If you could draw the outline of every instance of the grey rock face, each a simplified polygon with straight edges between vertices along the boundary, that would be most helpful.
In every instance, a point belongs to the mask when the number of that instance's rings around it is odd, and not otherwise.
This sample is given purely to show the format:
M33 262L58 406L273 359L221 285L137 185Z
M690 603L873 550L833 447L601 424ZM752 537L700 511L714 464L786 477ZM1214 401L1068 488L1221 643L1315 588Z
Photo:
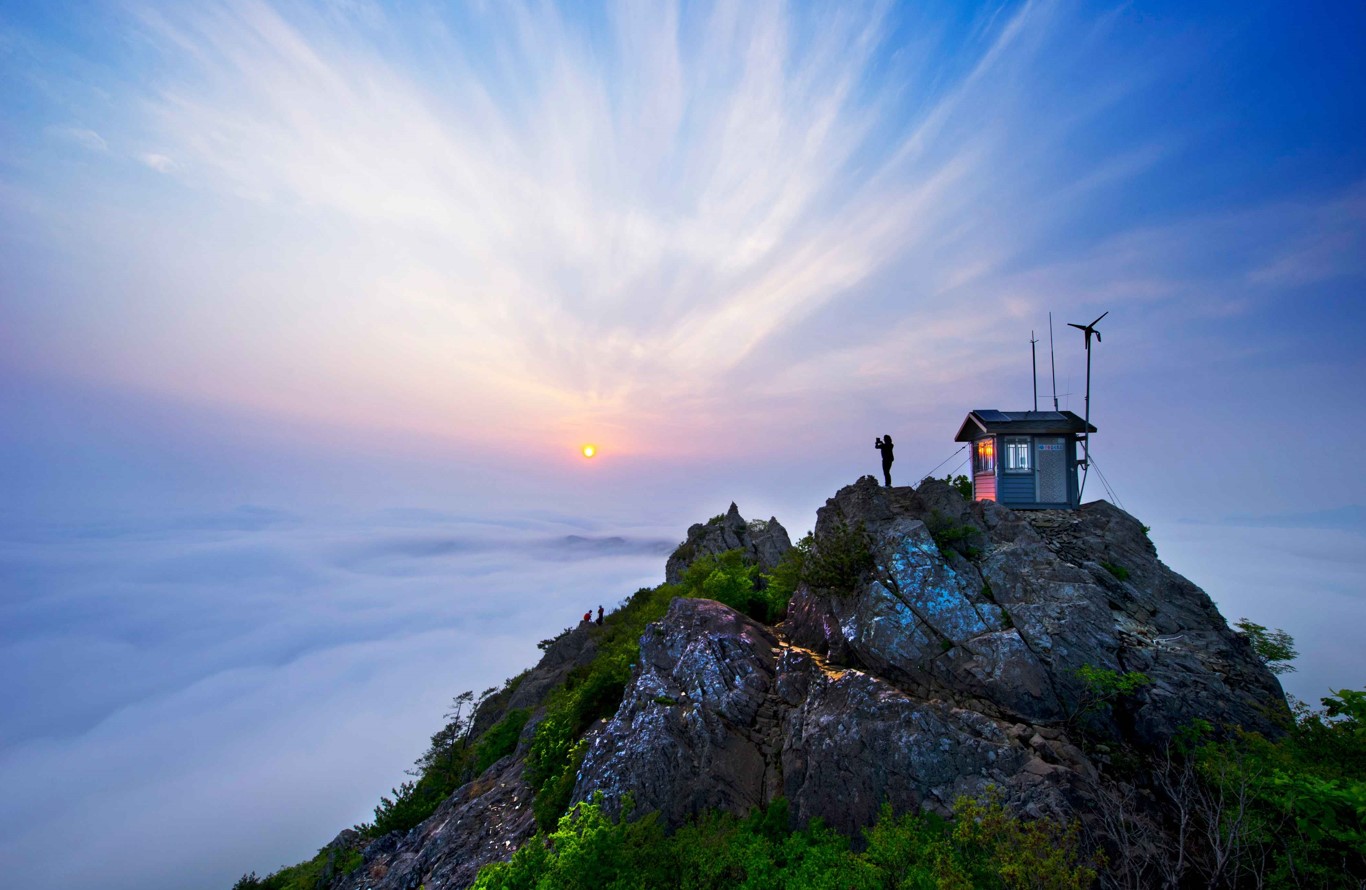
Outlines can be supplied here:
M796 824L818 817L851 835L872 822L883 802L900 811L932 810L946 815L959 795L980 796L991 784L1010 808L1027 816L1081 817L1097 838L1105 836L1095 814L1115 784L1101 774L1073 738L1087 693L1076 672L1082 665L1146 673L1154 682L1088 727L1136 749L1157 749L1194 718L1275 734L1270 714L1285 707L1282 689L1241 636L1232 633L1206 594L1161 563L1137 520L1101 501L1074 511L1015 512L991 503L970 504L943 482L889 490L869 476L835 494L817 514L817 548L842 524L864 529L874 560L864 580L844 596L798 588L784 624L768 628L715 601L679 598L642 636L638 662L615 716L593 728L574 791L575 801L601 793L607 810L616 812L629 792L638 812L658 811L671 826L712 807L740 814L783 797ZM483 864L507 857L533 833L531 797L520 763L546 694L597 652L592 628L580 627L561 637L516 689L490 700L475 722L489 726L513 706L534 711L518 751L451 796L432 817L405 836L391 835L365 848L365 866L334 888L398 890L466 887ZM675 582L697 556L739 548L770 568L791 544L777 520L747 525L733 505L724 518L690 528L688 540L669 560L668 578Z
M403 836L396 833L378 839L363 850L364 865L335 886L346 890L410 890L423 886L430 889L469 887L484 864L509 858L518 846L534 834L535 824L531 809L532 789L522 780L522 763L509 757L492 766L485 775L457 790L424 822Z
M969 504L943 482L926 482L917 489L886 489L868 477L836 494L818 513L817 542L839 522L866 528L877 564L866 584L849 596L819 596L804 588L795 595L786 629L793 642L826 654L836 663L863 665L921 694L960 701L1003 719L1056 724L1076 715L1087 693L1076 672L1085 665L1119 671L1142 671L1154 681L1117 715L1111 731L1138 745L1158 746L1193 718L1275 733L1270 714L1285 702L1278 682L1258 661L1245 640L1230 630L1207 595L1161 563L1139 522L1106 502L1094 502L1077 511L1010 511L992 503ZM980 553L973 561L935 544L931 529L975 529L969 540Z
M747 523L741 516L736 505L732 502L727 513L706 523L695 524L689 528L687 538L669 558L666 564L666 582L678 583L690 565L699 557L717 555L733 549L740 549L765 570L773 569L792 545L787 532L775 517L767 521L757 520Z
M772 731L772 696L778 640L768 629L714 600L676 599L663 622L649 626L642 638L640 662L625 699L607 728L595 738L585 758L573 797L586 800L600 790L614 810L626 792L632 792L639 811L659 810L663 818L675 825L691 814L710 807L742 813L772 798L762 713Z
M949 810L959 795L979 795L991 784L1017 813L1089 819L1107 782L1071 737L1088 693L1076 673L1082 665L1147 673L1155 682L1091 728L1139 748L1158 748L1193 718L1275 733L1269 712L1285 703L1278 684L1200 590L1162 565L1138 522L1107 503L1088 504L1081 511L1014 512L990 503L969 504L944 483L927 483L916 489L887 489L869 478L839 492L817 515L817 547L841 523L865 529L874 558L866 581L845 597L798 589L785 624L772 631L715 602L680 599L642 638L640 663L616 717L592 743L575 787L576 800L601 792L610 810L629 792L641 811L658 810L671 825L712 806L740 813L783 796L798 824L817 817L850 834L873 821L885 801L898 810ZM969 558L948 545L956 538Z
M629 792L640 812L657 810L669 824L679 825L691 815L711 807L742 813L782 796L789 800L791 817L803 824L816 816L850 833L874 820L883 801L901 810L927 808L947 812L958 795L980 793L990 783L1003 790L1007 800L1040 812L1061 811L1064 787L1076 777L1069 770L1043 762L1006 723L938 701L918 701L884 679L867 672L834 668L812 652L793 648L763 626L721 604L709 600L676 599L664 620L648 628L642 640L641 660L621 708L588 750L573 796L586 800L599 791L612 811Z

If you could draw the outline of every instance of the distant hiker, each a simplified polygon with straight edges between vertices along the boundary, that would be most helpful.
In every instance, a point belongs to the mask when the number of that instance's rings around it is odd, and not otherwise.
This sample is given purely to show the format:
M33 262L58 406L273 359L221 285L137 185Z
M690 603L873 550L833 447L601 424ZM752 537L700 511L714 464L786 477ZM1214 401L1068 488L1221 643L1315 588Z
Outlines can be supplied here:
M892 483L890 473L891 467L894 460L893 451L893 440L889 434L875 440L875 448L881 452L882 460L882 466L886 487L891 487Z
M590 623L592 618L591 614L591 610L584 613L583 619L583 623Z
M597 625L602 626L604 619L604 608L600 605L597 610L598 612L596 622Z

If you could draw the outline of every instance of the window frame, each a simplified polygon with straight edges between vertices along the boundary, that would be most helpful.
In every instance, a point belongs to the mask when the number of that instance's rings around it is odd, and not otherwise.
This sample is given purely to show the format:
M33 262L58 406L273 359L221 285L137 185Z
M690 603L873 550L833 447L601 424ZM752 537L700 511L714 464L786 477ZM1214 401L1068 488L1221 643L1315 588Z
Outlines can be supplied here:
M995 435L978 438L974 443L973 454L973 469L974 475L994 475L997 467L997 460L995 450ZM988 445L989 454L983 455L983 445Z
M1033 444L1033 436L1002 436L1003 454L1005 459L1002 465L1003 472L1018 475L1034 473ZM1013 459L1018 455L1023 457L1024 466L1011 466Z

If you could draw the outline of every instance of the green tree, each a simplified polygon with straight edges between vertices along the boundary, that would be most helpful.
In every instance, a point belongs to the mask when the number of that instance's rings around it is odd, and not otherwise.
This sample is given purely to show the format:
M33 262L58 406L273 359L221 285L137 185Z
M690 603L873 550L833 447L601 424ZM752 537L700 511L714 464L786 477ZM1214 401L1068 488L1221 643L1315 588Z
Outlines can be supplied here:
M1241 618L1234 625L1242 635L1248 639L1258 657L1271 673L1279 675L1295 671L1295 667L1289 663L1300 655L1294 647L1294 640L1290 634L1280 629L1271 630L1246 618Z
M952 488L965 499L971 501L973 498L971 480L965 475L954 475L950 473L943 480Z
M1141 672L1134 671L1122 672L1090 665L1083 665L1074 672L1082 684L1082 689L1072 713L1072 721L1094 715L1110 712L1114 705L1152 683L1151 678Z

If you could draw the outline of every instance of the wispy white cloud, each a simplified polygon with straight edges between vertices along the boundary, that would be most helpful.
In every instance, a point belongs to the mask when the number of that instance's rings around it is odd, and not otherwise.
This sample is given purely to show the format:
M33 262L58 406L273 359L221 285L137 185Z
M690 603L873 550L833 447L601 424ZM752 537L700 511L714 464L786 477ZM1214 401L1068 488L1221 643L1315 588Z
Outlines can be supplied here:
M584 414L621 423L683 398L730 390L734 371L777 333L845 295L907 250L933 255L948 231L968 234L979 198L997 192L1002 205L1023 199L993 171L1008 143L992 95L1032 45L1020 36L1047 26L1028 6L1002 19L966 52L980 56L959 81L868 84L885 35L881 17L834 10L811 22L780 6L722 6L687 30L672 5L648 16L625 5L617 11L606 62L574 39L554 9L505 8L484 14L506 18L485 52L517 71L516 87L481 79L472 42L448 37L438 50L452 74L438 83L324 21L294 21L264 3L146 14L145 26L180 64L149 101L158 140L194 163L185 179L272 204L324 208L356 224L428 244L401 273L376 282L375 299L424 326L407 337L408 362L430 356L469 387L571 423ZM958 284L980 273L981 255L964 266L940 260L922 273ZM919 113L889 128L895 103L914 90ZM931 305L937 294L919 282L907 312Z
M176 167L175 162L169 157L163 154L155 153L145 153L140 156L140 160L148 167L159 172L168 173Z
M805 393L830 393L814 410L842 412L841 380L865 393L987 385L1002 343L1041 323L1047 308L1162 305L1177 316L1239 311L1239 284L1278 292L1333 270L1352 275L1360 221L1342 195L1317 194L1290 201L1302 210L1276 217L1286 201L1255 199L1234 210L1193 206L1129 222L1126 207L1208 133L1160 116L1133 137L1104 139L1105 128L1188 60L1119 48L1120 13L1087 17L1050 2L1008 5L952 30L938 16L892 6L794 8L783 4L611 5L591 27L576 6L498 4L399 16L374 4L341 2L314 9L259 1L139 6L136 38L159 54L153 74L120 86L127 143L156 147L138 160L185 187L140 227L113 213L90 228L130 231L110 267L140 255L138 279L100 284L126 325L101 324L66 350L49 350L125 381L281 414L488 444L605 437L614 451L695 451L738 417Z
M103 153L109 150L108 142L95 131L84 127L74 126L54 126L47 128L46 132L55 139L74 144L93 152Z

